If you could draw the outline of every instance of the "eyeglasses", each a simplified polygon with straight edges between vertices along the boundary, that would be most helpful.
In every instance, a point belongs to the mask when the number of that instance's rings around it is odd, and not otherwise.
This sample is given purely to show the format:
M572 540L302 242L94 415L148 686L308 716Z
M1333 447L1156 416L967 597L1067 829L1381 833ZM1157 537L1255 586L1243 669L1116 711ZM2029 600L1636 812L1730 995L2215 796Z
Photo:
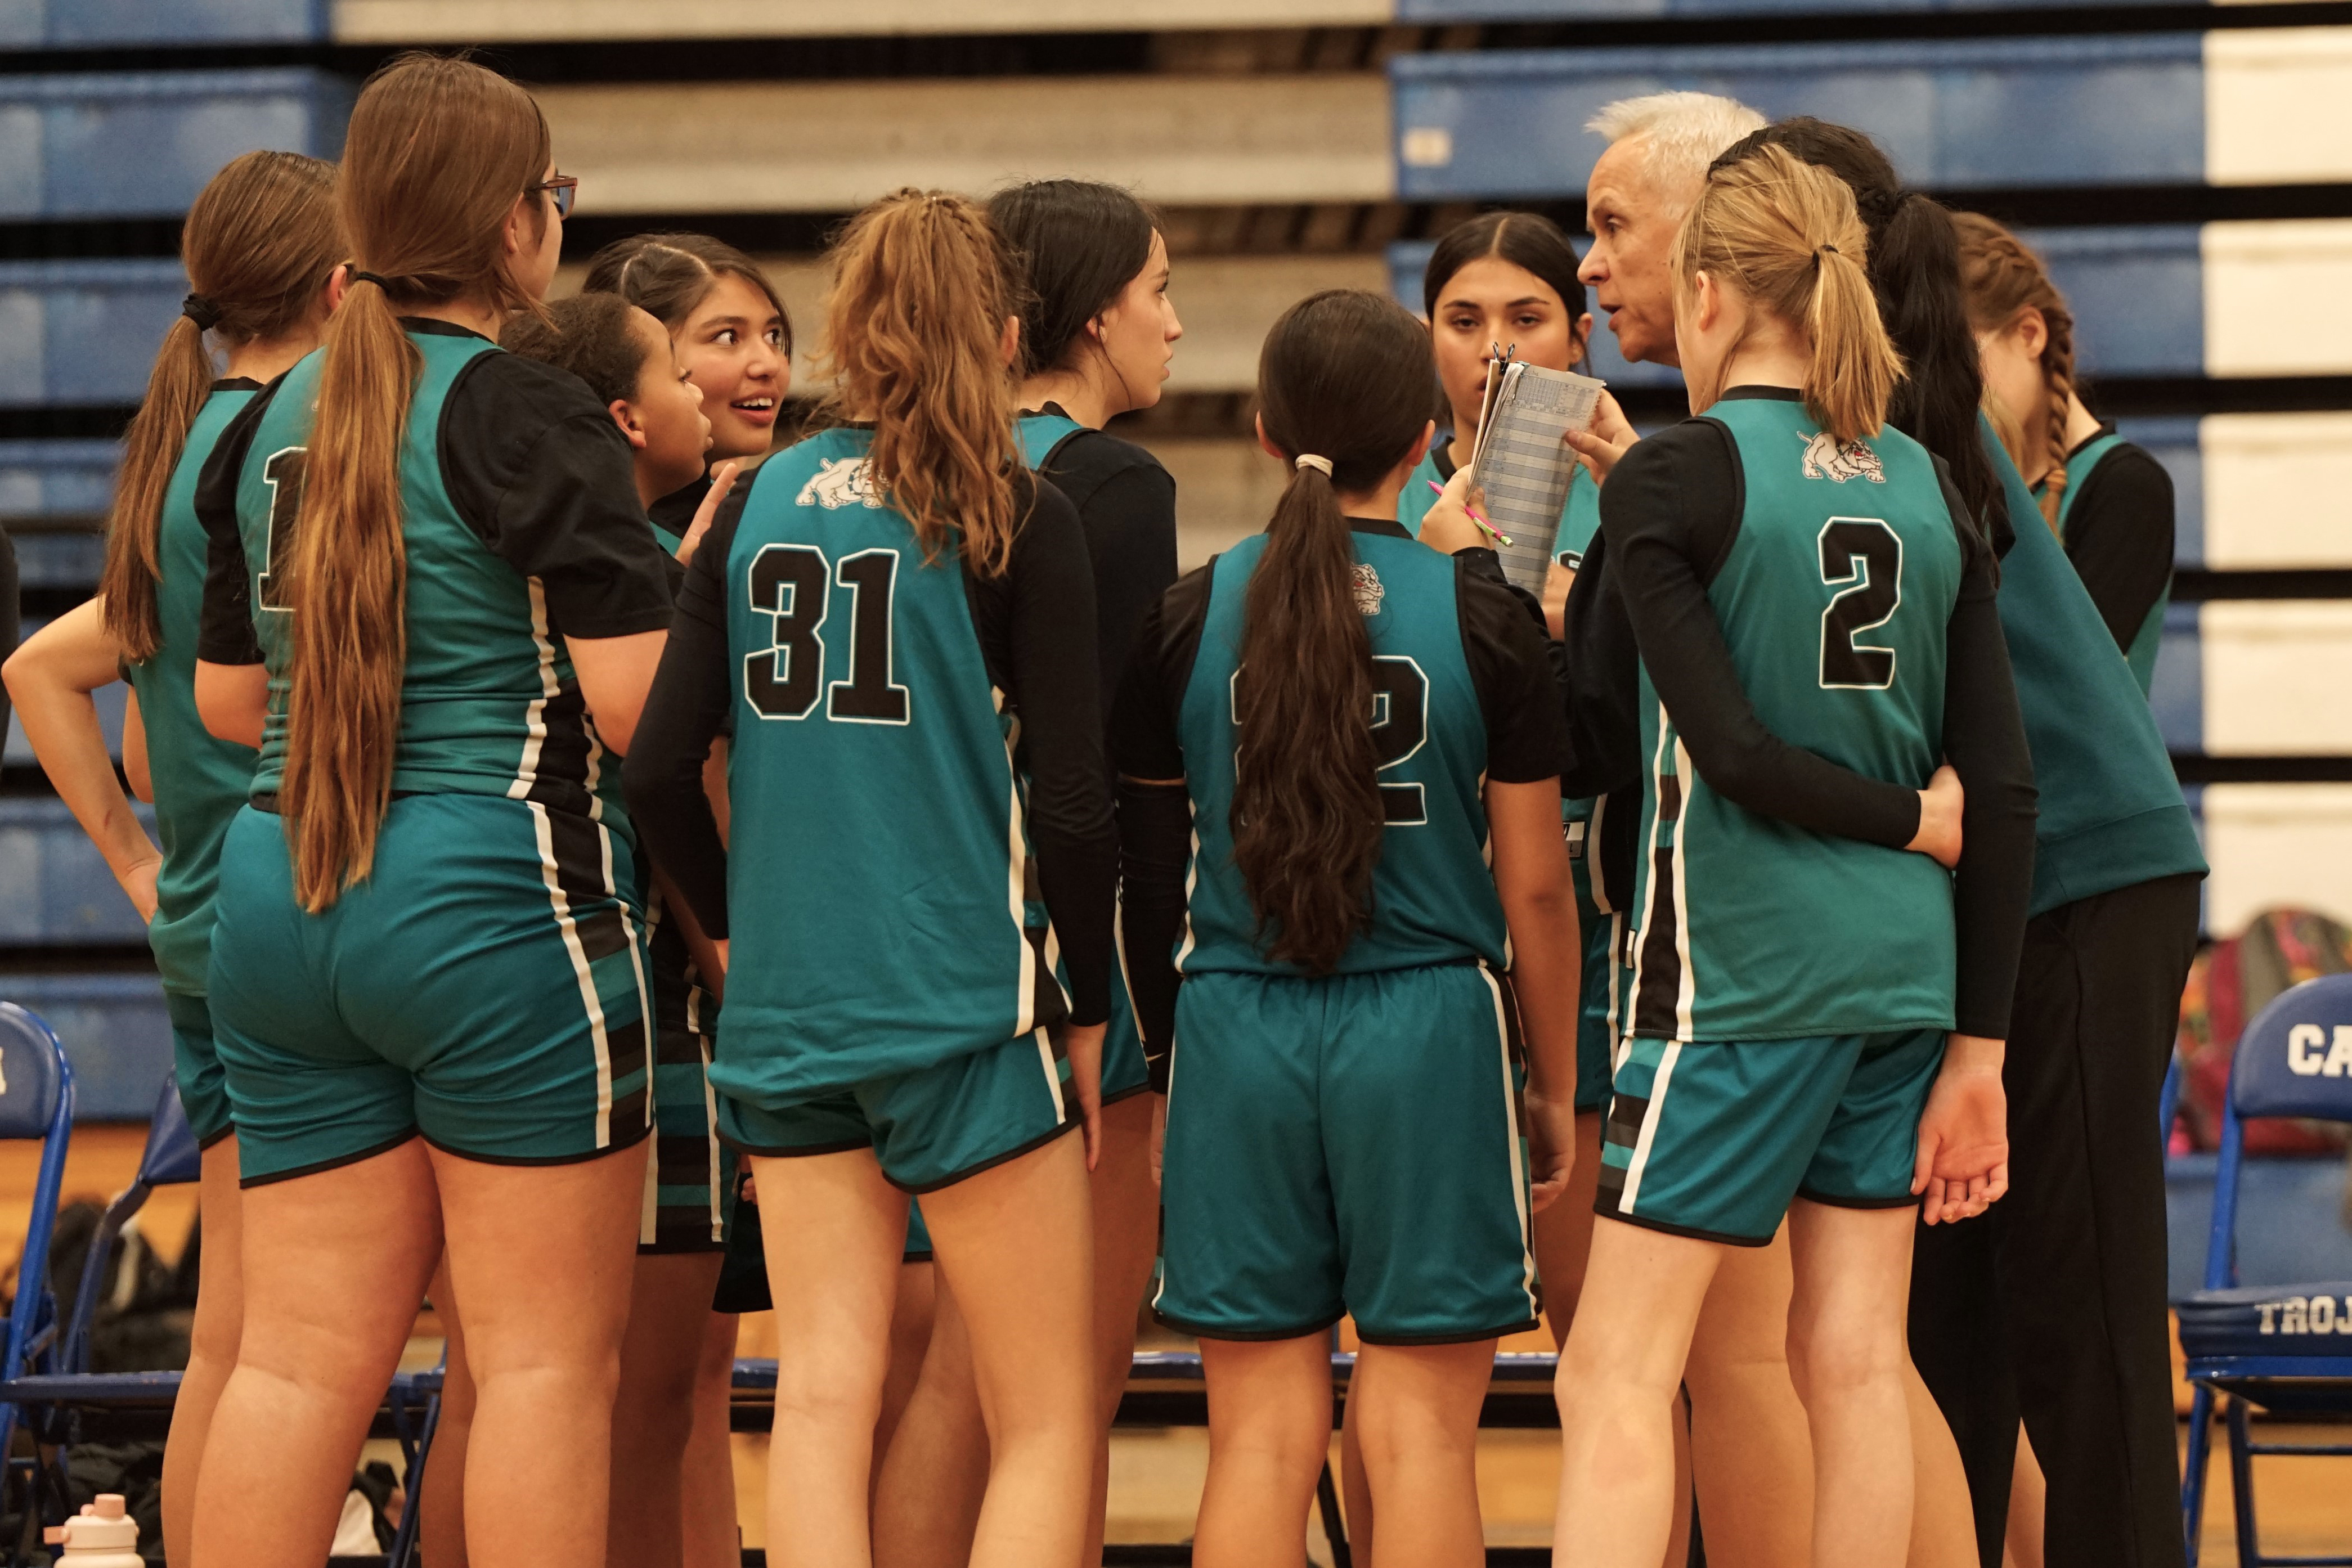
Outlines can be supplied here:
M551 196L559 218L568 218L575 202L579 181L578 177L558 173L549 179L527 187L529 192L546 192Z

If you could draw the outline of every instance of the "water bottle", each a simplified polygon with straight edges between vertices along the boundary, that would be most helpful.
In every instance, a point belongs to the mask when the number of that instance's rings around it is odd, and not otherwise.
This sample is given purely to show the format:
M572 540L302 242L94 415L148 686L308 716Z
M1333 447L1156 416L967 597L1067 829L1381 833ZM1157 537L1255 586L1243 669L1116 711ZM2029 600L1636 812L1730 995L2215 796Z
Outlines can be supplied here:
M46 1543L64 1546L56 1561L60 1568L146 1568L136 1550L139 1530L137 1521L127 1514L123 1495L101 1494L62 1527L48 1527L45 1531Z

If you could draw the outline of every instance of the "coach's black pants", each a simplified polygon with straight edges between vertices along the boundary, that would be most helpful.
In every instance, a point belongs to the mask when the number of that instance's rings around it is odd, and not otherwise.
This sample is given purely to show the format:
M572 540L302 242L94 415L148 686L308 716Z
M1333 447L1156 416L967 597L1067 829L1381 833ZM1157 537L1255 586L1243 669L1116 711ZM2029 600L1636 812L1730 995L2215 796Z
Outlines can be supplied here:
M2053 1568L2180 1568L2183 1548L2166 1298L2166 1215L2158 1107L2199 922L2199 879L2182 874L2066 904L2028 923L2004 1070L2011 1158L2010 1193L1983 1218L1917 1229L1910 1308L1911 1354L1951 1426L1968 1472L1983 1568L2000 1568L2020 1415L2047 1480L2046 1562Z

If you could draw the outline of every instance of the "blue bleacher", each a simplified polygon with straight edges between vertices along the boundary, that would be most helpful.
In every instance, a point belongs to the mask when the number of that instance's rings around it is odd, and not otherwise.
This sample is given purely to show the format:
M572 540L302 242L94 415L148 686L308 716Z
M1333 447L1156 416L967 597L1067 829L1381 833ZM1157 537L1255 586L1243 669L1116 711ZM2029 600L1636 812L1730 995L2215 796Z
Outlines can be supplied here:
M117 944L135 946L145 942L146 928L100 854L59 799L42 797L0 797L0 946L24 947L61 945ZM155 831L152 807L134 806L143 826L152 837Z
M15 1002L46 1018L65 1042L78 1086L78 1120L145 1122L153 1106L158 1084L173 1071L172 1032L159 978L151 972L83 972L0 976L0 998Z
M88 519L104 517L110 507L120 447L111 440L0 441L0 519ZM20 534L16 539L20 575L26 587L94 583L99 573L95 536L52 536L65 542L34 544L35 535ZM79 575L35 581L34 571L69 570Z
M2168 750L2176 754L2196 754L2202 750L2204 698L2198 604L2174 602L2168 607L2149 695L2158 725Z
M338 155L354 90L344 78L305 68L268 69L0 77L0 219L173 216L184 212L205 182L228 160L248 151L273 147L330 157ZM121 0L121 9L165 11L171 6Z
M1400 195L1409 200L1554 195L1580 191L1603 144L1583 127L1604 104L1630 96L1677 89L1732 95L1773 118L1807 113L1867 130L1883 141L1906 180L1937 189L2196 183L2205 179L2202 37L2185 34L2033 39L2029 47L2010 40L1947 40L1446 53L1401 56L1391 60Z
M0 262L0 406L131 404L142 399L158 344L178 311L189 285L177 259L160 258Z
M328 37L329 7L325 0L0 0L0 47L22 48L165 44L190 45L317 41Z

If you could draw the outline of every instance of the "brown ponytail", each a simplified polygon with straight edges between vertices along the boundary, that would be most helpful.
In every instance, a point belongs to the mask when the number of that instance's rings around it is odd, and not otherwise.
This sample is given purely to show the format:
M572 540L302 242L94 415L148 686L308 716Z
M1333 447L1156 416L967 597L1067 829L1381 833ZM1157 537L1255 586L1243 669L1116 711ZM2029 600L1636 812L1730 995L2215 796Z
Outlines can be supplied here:
M1990 335L2011 329L2027 308L2040 311L2048 333L2041 357L2045 388L2041 408L2007 410L2018 438L2013 444L2003 430L2004 440L2021 472L2025 466L2023 432L2038 422L2045 431L2050 466L2042 475L2026 475L2029 483L2041 485L2040 507L2046 522L2055 530L2067 479L2065 434L2074 386L2074 317L2040 258L2003 225L1979 214L1958 213L1953 217L1958 235L1962 290L1972 329Z
M317 913L369 873L393 776L406 651L401 458L409 408L423 361L398 321L394 307L478 300L499 313L537 306L505 269L504 226L516 204L544 178L551 152L548 126L530 95L498 75L465 60L409 54L379 70L360 94L347 133L340 193L342 225L354 259L354 281L327 329L291 566L290 599L295 615L281 805L294 847L296 894L305 909Z
M157 597L161 517L165 492L216 372L204 340L207 329L234 344L281 338L303 325L340 254L333 204L334 165L283 152L255 152L230 162L200 192L184 225L180 253L193 289L181 315L167 330L139 412L128 428L110 519L107 554L100 586L106 628L134 664L152 657L162 637Z
M1356 599L1352 538L1337 496L1369 490L1406 458L1426 427L1435 371L1427 329L1393 300L1364 290L1329 290L1301 300L1276 320L1263 347L1257 381L1262 433L1294 465L1247 591L1235 689L1236 775L1231 819L1235 857L1270 956L1328 974L1370 917L1371 882L1383 842L1384 812L1376 780L1370 642Z
M1738 162L1715 167L1675 239L1669 265L1678 294L1687 298L1702 271L1811 339L1811 361L1801 389L1811 418L1841 443L1878 433L1904 365L1885 331L1867 274L1868 239L1852 193L1841 180L1771 144Z
M982 206L958 194L903 188L869 205L851 221L834 247L822 371L836 381L828 411L836 417L873 421L870 480L912 524L928 559L936 558L951 528L961 531L962 559L975 571L992 578L1005 570L1017 527L1013 476L1024 465L1015 434L1016 389L1000 351L1005 322L1015 314L1016 279L1009 256Z

